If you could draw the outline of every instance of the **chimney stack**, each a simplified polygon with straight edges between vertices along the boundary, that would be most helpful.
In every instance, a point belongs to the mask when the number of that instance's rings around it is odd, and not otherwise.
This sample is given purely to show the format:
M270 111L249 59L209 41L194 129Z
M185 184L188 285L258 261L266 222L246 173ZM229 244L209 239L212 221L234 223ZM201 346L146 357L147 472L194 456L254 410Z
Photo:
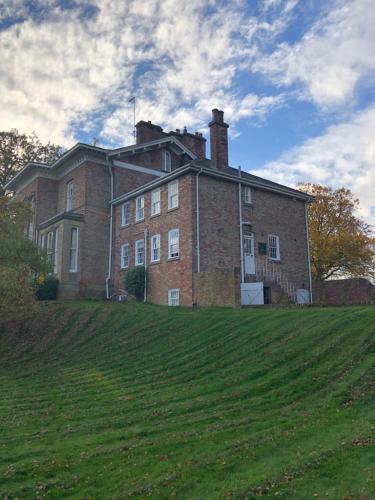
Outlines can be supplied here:
M228 166L228 131L229 125L224 122L224 113L222 110L214 109L212 111L212 121L208 125L210 128L211 157L211 159L213 166L220 170L225 170Z

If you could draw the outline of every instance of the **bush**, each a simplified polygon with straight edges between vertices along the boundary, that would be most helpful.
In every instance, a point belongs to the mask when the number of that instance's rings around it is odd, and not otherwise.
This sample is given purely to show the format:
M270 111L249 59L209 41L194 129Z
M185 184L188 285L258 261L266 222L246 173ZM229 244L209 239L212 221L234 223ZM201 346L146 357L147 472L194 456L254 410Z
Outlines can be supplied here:
M54 276L50 275L46 277L38 276L35 280L35 295L38 300L56 300L58 291L59 280Z
M126 290L129 294L134 296L138 300L143 300L144 296L146 271L144 267L139 266L131 269L126 272L124 279L124 285Z

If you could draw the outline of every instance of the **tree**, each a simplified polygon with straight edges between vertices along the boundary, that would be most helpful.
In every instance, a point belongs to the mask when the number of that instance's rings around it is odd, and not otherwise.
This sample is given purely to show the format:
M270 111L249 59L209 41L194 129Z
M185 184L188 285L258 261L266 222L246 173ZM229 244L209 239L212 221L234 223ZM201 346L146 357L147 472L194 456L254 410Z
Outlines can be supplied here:
M0 325L12 320L22 320L29 315L35 302L34 289L31 278L38 273L48 273L51 269L44 255L40 253L35 243L25 236L24 227L30 219L31 213L29 205L24 202L15 201L3 196L0 200Z
M41 142L35 133L30 134L32 135L20 134L15 128L10 131L0 132L0 196L4 196L6 183L28 162L39 162L49 164L53 163L63 152L62 148L49 142L46 145Z
M332 277L375 277L375 239L372 232L372 228L356 215L359 203L350 190L343 188L333 190L332 188L315 184L300 184L299 189L315 196L315 202L309 206L309 228L311 247L312 275L315 280L325 280Z

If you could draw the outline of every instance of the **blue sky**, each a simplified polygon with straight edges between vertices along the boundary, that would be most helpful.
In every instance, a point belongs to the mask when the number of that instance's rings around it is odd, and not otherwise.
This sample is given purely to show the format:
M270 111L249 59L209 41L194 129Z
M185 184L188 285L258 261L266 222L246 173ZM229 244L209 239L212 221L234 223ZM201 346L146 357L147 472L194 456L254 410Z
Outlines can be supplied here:
M23 132L35 131L42 140L50 140L68 147L78 141L90 142L95 136L103 147L129 144L132 139L132 106L127 100L134 94L137 99L137 119L151 120L168 130L187 126L190 131L198 130L206 134L212 107L224 109L226 121L230 124L230 161L232 165L292 186L302 181L349 187L361 201L361 216L375 225L375 32L375 2L371 0L235 0L229 1L127 0L12 0L0 6L0 49L2 56L0 71L0 130L18 129Z

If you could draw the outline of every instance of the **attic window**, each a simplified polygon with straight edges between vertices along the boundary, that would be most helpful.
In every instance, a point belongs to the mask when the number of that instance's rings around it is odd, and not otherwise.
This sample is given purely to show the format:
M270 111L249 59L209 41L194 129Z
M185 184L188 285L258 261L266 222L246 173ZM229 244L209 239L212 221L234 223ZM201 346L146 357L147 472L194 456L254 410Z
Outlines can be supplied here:
M171 172L171 155L169 151L165 150L163 150L162 161L162 170L166 172Z

